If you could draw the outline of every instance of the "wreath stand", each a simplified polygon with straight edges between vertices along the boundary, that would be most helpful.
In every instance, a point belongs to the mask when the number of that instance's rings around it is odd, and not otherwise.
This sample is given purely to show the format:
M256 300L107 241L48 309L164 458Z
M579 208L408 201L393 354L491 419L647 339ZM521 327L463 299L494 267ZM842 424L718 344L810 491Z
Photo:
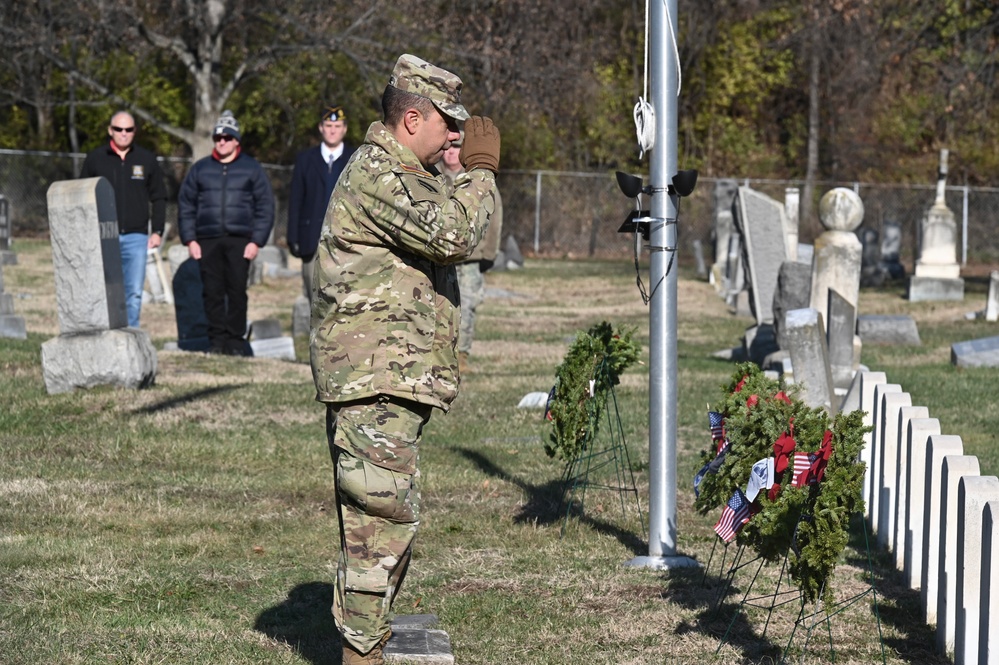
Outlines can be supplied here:
M588 424L587 433L578 455L565 466L561 480L563 490L560 504L565 506L563 522L559 537L564 537L566 526L574 506L578 506L579 515L584 511L586 489L594 489L618 491L623 517L626 513L625 494L634 494L643 533L646 529L622 424L614 388L611 384L601 404L593 397L587 403ZM592 477L604 468L613 468L612 480L602 483ZM606 360L601 360L594 376L607 382ZM606 414L606 437L594 436L594 432L599 430L601 414ZM595 438L602 440L599 444Z
M799 627L805 634L800 659L802 663L813 632L824 624L827 632L831 662L836 662L831 630L831 621L833 617L859 602L868 595L872 596L873 608L877 623L882 665L887 663L877 598L867 525L862 514L858 512L863 529L868 567L868 588L827 608L821 600L822 591L811 612L807 609L803 595L798 588L788 589L792 581L784 576L787 570L788 552L784 555L776 587L773 592L750 596L766 561L760 556L746 562L741 562L745 547L740 546L726 575L726 580L714 604L714 610L720 609L721 602L733 584L735 573L759 560L759 565L730 622L716 649L716 656L725 643L738 617L748 607L767 610L767 617L761 637L765 636L775 609L795 601L800 601L800 607L788 640L778 663L787 663ZM722 570L728 547L726 543L723 554ZM780 590L783 582L786 590ZM715 551L713 546L711 558Z

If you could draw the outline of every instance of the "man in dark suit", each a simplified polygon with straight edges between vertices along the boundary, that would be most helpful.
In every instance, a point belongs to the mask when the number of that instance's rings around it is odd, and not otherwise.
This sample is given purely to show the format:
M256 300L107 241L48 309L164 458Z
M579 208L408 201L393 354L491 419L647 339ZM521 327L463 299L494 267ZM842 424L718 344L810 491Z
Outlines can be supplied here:
M344 142L347 129L345 110L339 106L329 106L323 111L318 127L322 142L317 146L303 150L297 155L292 178L288 214L287 241L290 253L302 260L303 287L306 296L311 300L313 264L329 199L339 177L356 148Z

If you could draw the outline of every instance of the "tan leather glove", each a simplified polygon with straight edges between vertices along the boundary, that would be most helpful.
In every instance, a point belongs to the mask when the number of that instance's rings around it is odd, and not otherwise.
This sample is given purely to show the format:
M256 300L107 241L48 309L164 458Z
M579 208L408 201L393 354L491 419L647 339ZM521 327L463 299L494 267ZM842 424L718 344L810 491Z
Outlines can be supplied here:
M467 172L477 168L489 169L494 173L498 172L500 155L500 133L490 118L481 116L471 116L464 124L464 139L458 159Z

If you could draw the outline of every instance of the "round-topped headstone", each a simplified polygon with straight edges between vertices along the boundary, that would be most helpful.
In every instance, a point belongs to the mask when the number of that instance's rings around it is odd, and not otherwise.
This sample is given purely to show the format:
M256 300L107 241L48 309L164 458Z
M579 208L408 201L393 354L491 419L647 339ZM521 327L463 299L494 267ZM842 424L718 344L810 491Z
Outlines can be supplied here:
M824 227L831 231L853 231L860 226L864 216L864 208L861 198L853 190L841 187L837 187L829 191L821 198L819 206L819 214L820 220Z

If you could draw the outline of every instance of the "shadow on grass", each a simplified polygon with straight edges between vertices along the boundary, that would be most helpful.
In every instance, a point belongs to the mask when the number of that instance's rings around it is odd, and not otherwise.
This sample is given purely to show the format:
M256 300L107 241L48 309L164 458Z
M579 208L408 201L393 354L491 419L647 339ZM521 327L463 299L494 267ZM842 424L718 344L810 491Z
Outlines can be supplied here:
M924 623L920 590L909 589L901 573L894 568L895 558L893 554L877 550L876 537L866 529L865 521L858 513L851 521L849 548L846 554L846 562L864 571L864 579L870 581L869 572L873 568L873 584L878 600L878 611L883 628L890 627L900 636L884 638L886 648L894 650L898 658L907 662L931 665L942 665L952 662L937 653L935 647L935 629Z
M342 645L331 615L333 584L319 582L308 582L296 586L289 592L286 600L261 612L254 624L254 630L286 644L312 665L341 665Z
M514 517L514 523L521 524L527 523L551 526L566 518L562 502L565 484L561 479L552 480L540 485L536 485L511 475L495 463L480 451L460 447L457 451L487 475L510 483L518 487L527 494L528 499ZM648 552L647 543L639 536L612 523L588 515L577 508L575 504L570 514L582 523L600 533L614 537L637 556Z
M179 396L169 398L156 403L147 405L143 407L132 411L131 415L147 415L158 412L176 408L192 402L222 394L244 387L247 384L239 384L235 385L229 385L212 387L190 392Z

